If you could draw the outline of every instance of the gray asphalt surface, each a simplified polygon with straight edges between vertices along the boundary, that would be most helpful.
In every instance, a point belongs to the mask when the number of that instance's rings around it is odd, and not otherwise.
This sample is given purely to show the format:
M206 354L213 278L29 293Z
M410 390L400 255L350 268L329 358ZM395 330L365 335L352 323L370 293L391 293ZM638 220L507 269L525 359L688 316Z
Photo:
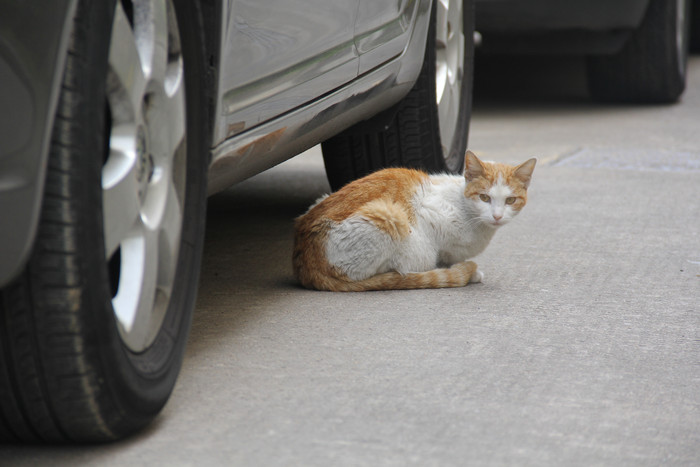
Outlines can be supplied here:
M486 159L517 161L538 157L528 206L514 222L503 228L477 262L485 273L484 283L460 289L336 294L301 290L294 282L291 269L292 220L328 188L317 149L211 198L201 291L185 362L175 393L156 423L140 435L114 445L72 448L0 447L0 465L250 465L254 466L403 465L700 465L700 57L691 59L688 89L681 104L670 106L613 106L590 103L581 90L576 63L538 67L524 79L516 62L489 70L498 77L479 85L469 147Z

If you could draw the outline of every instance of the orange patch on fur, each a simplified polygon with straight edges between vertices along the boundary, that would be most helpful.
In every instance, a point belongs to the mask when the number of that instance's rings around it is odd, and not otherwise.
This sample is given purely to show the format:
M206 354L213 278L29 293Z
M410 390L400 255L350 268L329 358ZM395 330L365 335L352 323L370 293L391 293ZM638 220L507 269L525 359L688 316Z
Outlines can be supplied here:
M410 226L415 220L415 215L411 201L418 187L428 179L428 175L424 172L416 170L396 168L382 170L352 182L313 207L305 214L296 219L293 266L296 277L305 287L326 290L350 290L338 285L352 282L343 274L327 262L325 250L327 237L332 223L340 222L353 215L359 214L396 239L403 238L410 233Z
M373 223L379 229L385 232L394 240L399 240L408 236L411 231L411 223L407 210L395 202L389 201L381 199L370 202L364 205L357 211L357 215Z
M380 199L395 203L409 211L409 218L414 219L413 208L411 204L411 200L418 186L429 178L425 172L410 169L394 168L379 171L352 182L329 196L324 202L317 205L302 217L312 219L327 218L337 222L341 221L347 218L367 203Z

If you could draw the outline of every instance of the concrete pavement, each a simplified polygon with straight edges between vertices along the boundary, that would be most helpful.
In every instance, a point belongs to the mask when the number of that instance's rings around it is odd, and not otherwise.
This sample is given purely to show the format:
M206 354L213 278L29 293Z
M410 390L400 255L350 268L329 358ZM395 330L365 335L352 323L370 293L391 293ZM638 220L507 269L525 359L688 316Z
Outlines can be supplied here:
M470 139L470 148L486 158L515 161L538 156L528 207L514 222L503 228L477 262L485 273L484 283L460 289L336 294L302 290L294 283L291 270L292 219L328 188L318 151L312 151L212 198L199 300L182 374L170 402L155 424L140 435L114 445L76 448L0 447L0 464L17 465L286 465L320 466L337 465L700 465L700 58L692 58L688 91L679 106L623 107L594 104L582 98L576 84L549 92L547 80L559 80L573 68L545 70L514 91L485 90L477 99Z

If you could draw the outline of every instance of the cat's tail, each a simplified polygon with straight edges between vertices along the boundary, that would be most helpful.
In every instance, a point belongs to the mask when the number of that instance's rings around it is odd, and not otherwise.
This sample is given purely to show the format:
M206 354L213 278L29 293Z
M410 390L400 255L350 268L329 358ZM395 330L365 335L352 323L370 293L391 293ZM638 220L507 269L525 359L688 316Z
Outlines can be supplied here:
M481 282L483 275L477 268L476 262L466 261L455 264L449 268L434 269L429 271L416 273L401 274L397 272L390 272L381 274L359 281L352 281L345 279L325 277L323 287L315 287L326 290L347 292L354 291L393 290L462 287L470 283Z

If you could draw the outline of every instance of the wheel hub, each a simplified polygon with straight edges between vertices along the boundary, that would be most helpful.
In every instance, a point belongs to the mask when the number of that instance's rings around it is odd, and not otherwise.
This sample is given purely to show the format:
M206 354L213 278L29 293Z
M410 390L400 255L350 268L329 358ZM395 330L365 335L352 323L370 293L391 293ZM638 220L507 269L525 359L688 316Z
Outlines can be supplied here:
M147 186L153 175L154 168L153 157L150 151L149 144L147 137L147 132L143 125L139 125L137 130L136 141L136 159L137 165L136 176L139 183L139 194L142 200L146 194Z

